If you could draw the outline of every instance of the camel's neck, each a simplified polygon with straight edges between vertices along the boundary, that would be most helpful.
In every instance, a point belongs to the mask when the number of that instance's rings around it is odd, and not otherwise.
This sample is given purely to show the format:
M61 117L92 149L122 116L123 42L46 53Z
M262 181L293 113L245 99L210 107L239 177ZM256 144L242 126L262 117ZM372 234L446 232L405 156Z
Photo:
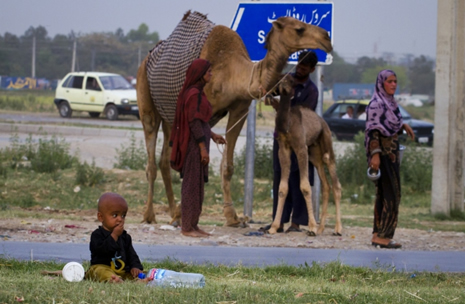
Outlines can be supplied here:
M281 77L282 71L286 65L289 56L282 50L269 50L266 55L264 59L260 61L259 72L258 74L260 85L267 91L271 90Z
M280 133L287 133L289 128L290 110L290 106L292 95L290 94L282 94L280 100L276 116L275 123L275 127L277 132Z

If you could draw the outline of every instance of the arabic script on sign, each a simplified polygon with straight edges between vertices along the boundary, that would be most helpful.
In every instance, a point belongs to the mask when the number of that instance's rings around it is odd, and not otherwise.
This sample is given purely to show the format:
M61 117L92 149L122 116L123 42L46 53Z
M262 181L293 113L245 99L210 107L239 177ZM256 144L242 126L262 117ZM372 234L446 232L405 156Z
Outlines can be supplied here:
M319 26L322 21L330 14L330 11L328 11L320 17L320 16L317 9L313 10L311 16L310 21L307 21L307 16L305 13L301 14L297 11L295 7L292 8L294 9L287 9L285 14L279 17L292 17L301 21L302 22L307 23L313 25ZM272 15L272 16L268 18L268 22L271 23L275 21L276 21L277 17L276 13L274 11Z

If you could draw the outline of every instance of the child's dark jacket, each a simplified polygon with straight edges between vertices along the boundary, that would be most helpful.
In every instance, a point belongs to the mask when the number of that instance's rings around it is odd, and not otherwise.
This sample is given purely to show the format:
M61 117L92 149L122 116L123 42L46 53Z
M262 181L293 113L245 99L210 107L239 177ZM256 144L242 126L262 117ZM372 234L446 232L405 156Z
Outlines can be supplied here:
M137 268L143 271L143 267L138 256L133 247L131 236L124 230L122 234L121 234L116 242L111 236L111 232L106 230L101 225L92 233L90 242L91 260L91 265L102 264L110 266L113 258L120 259L125 263L124 271L129 272L133 268ZM115 265L118 268L122 265Z

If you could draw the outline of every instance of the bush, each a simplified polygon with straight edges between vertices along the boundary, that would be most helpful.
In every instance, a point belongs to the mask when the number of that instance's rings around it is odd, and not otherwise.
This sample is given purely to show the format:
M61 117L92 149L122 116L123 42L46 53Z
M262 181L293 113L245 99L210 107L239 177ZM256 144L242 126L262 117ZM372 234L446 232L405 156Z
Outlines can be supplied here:
M0 151L0 158L2 165L11 168L30 168L36 172L47 173L55 173L61 169L71 168L72 164L76 161L76 157L69 155L69 144L65 143L64 139L58 139L56 136L40 138L36 144L30 134L25 143L21 144L18 134L13 134L10 139L11 146L5 148Z
M354 146L347 148L344 155L337 158L336 161L338 178L339 178L343 191L343 195L351 197L355 194L355 197L359 197L358 202L371 203L371 197L374 193L374 184L366 176L367 165L366 154L364 144L364 133L360 133L354 137Z
M410 187L412 191L422 192L427 191L431 191L432 185L432 167L433 159L432 150L428 148L423 148L416 146L413 144L409 144L404 152L400 171L402 184Z
M56 172L60 169L64 169L71 168L73 163L77 159L69 154L69 144L64 141L64 139L58 140L54 135L50 139L44 138L40 138L36 148L35 152L30 160L32 169L38 172L48 173L52 173Z
M375 192L373 184L366 176L366 171L368 167L364 143L364 133L359 133L355 138L355 144L353 148L348 148L344 156L337 158L337 166L338 176L343 187L348 195L356 194L365 199L370 198ZM423 192L431 190L432 174L432 152L430 148L426 148L420 147L416 144L409 141L403 144L407 146L403 156L400 173L402 187L402 191ZM363 200L366 201L371 203L371 200ZM354 189L349 191L346 189Z
M82 164L78 163L76 167L76 184L86 186L92 187L99 184L103 183L105 181L104 172L102 169L95 166L95 161L93 160L91 165L88 165L86 161Z
M116 149L118 154L117 159L117 163L114 164L114 168L129 170L144 170L147 162L147 154L145 146L142 141L139 142L139 146L136 146L136 139L133 131L130 138L130 145L127 147L121 145L121 149Z
M262 144L255 142L255 146L254 171L254 177L260 179L267 179L271 181L273 180L273 140L267 140ZM244 147L238 155L235 155L235 175L244 177L245 173L246 153L246 147Z

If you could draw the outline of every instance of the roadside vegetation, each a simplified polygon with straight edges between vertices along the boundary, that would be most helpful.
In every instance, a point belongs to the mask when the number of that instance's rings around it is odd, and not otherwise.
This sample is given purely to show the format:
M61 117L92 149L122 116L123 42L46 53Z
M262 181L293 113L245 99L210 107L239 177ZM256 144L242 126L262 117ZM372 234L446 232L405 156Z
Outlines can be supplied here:
M162 268L183 272L202 273L206 279L206 286L201 289L148 287L141 283L133 282L126 282L122 284L110 284L87 281L69 282L60 277L49 277L41 275L39 271L62 269L64 265L51 262L29 262L0 258L0 276L2 280L2 287L0 291L0 303L7 303L162 303L219 303L223 304L246 303L401 303L462 303L465 299L463 292L465 285L465 275L451 273L407 272L384 265L374 265L374 269L346 266L339 262L333 262L323 265L317 263L301 265L297 267L282 265L262 267L255 267L216 265L194 265L171 260L166 260L155 263L143 263L145 269ZM85 261L83 267L88 267Z
M147 192L147 186L145 171L146 154L142 143L137 143L133 135L126 146L121 146L113 170L103 170L94 163L80 163L78 155L70 155L68 145L64 139L45 135L36 138L30 135L25 142L20 142L17 135L12 134L9 146L0 150L0 211L0 217L23 216L41 216L40 213L29 214L31 210L41 210L45 208L53 210L86 210L95 208L95 202L102 192L109 191L118 192L126 198L134 210L143 210ZM406 142L407 148L404 153L401 169L402 189L403 193L398 227L410 228L459 231L465 231L465 217L462 211L452 211L451 216L441 215L433 216L430 212L432 165L432 153L430 148L426 148ZM366 178L366 163L363 145L363 135L358 135L353 148L349 148L343 157L337 158L339 179L343 188L341 208L345 225L367 227L372 226L372 207L375 189L373 183ZM255 221L269 221L272 202L272 166L271 153L272 145L271 140L255 146L254 217ZM219 172L210 169L210 181L205 188L205 214L214 213L222 214L222 192ZM236 210L243 209L245 150L236 155L235 173L231 185L231 193ZM153 202L160 207L168 206L162 179L157 178ZM175 201L180 201L179 193L181 185L179 174L172 173ZM334 214L334 205L330 204L329 214ZM328 225L333 224L331 216ZM220 225L223 223L207 223ZM448 221L454 221L453 225Z
M4 111L12 111L35 112L57 112L54 102L55 91L47 90L0 90L0 108Z

